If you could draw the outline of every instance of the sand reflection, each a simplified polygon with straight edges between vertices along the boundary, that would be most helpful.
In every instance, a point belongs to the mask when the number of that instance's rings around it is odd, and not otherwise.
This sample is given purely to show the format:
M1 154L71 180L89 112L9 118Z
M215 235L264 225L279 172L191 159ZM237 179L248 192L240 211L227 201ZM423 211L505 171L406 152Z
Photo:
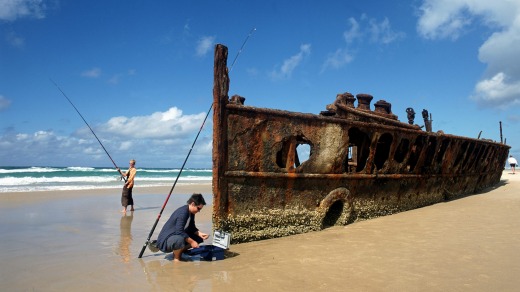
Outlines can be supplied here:
M131 226L133 218L133 212L128 212L122 215L120 222L120 234L119 249L119 253L124 263L129 263L131 259L130 245L132 241Z
M162 259L156 259L148 261L139 260L140 263L147 280L151 287L157 290L166 291L180 288L187 291L205 291L212 290L212 281L211 277L205 269L201 268L200 262L174 262L166 256Z

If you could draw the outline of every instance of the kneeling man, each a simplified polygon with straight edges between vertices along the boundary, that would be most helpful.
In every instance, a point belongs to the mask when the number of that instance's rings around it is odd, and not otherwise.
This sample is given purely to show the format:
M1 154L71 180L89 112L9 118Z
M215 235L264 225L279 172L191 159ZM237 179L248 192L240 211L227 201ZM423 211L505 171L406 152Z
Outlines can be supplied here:
M193 194L187 202L187 205L182 206L175 210L163 227L157 239L156 246L162 251L168 253L173 251L174 261L179 261L183 252L190 248L195 248L199 247L199 243L208 238L208 234L203 233L198 230L195 224L195 214L201 210L206 203L202 195L200 194Z

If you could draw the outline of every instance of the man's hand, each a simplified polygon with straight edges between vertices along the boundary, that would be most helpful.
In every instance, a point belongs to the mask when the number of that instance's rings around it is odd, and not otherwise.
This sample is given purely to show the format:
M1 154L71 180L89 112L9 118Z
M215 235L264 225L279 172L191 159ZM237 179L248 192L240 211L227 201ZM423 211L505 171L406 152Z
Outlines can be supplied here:
M199 230L198 235L204 240L208 239L209 235L201 232Z
M188 236L185 240L191 247L192 248L197 248L199 247L199 243L198 245L197 241L194 240L189 237Z
M198 248L199 246L199 244L195 241L193 240L190 242L191 248Z

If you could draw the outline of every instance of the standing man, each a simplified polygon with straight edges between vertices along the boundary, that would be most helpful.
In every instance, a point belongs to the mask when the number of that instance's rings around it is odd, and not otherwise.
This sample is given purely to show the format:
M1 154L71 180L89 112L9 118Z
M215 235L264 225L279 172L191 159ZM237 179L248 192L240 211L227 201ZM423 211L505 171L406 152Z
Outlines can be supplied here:
M166 253L173 252L174 261L180 261L183 252L190 248L195 248L199 247L199 243L208 238L208 234L203 233L198 230L195 224L195 214L199 212L206 203L202 195L194 193L187 202L187 205L182 206L175 210L163 227L157 239L156 246L162 251Z
M515 173L515 168L518 164L517 160L511 155L510 156L508 159L508 163L509 163L511 168L513 172L514 175Z
M126 181L122 191L121 203L123 207L122 211L121 212L125 214L127 210L127 206L129 205L131 206L131 210L129 211L134 211L134 207L133 206L134 204L132 195L132 191L134 184L134 180L136 175L136 171L135 164L136 162L133 158L129 163L130 166L128 170L129 171L123 172L118 168L117 169L122 176L126 177Z

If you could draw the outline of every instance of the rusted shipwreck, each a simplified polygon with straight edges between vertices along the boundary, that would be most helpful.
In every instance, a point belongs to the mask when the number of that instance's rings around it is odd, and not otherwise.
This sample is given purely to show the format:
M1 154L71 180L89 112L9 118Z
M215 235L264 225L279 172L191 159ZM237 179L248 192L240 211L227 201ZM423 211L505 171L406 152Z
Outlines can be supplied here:
M328 105L325 111L317 115L254 107L244 105L244 98L236 95L228 98L227 47L218 44L215 50L213 102L213 220L214 228L232 233L232 243L246 242L320 230L328 226L339 225L413 209L464 196L494 185L499 182L510 147L504 144L482 139L475 139L424 130L417 125L400 122L391 110L391 105L384 101L375 102L375 111L370 109L371 95L359 94L355 97L350 93L339 94L333 104ZM310 154L305 162L299 162L297 146L308 145ZM409 118L414 113L409 109Z

